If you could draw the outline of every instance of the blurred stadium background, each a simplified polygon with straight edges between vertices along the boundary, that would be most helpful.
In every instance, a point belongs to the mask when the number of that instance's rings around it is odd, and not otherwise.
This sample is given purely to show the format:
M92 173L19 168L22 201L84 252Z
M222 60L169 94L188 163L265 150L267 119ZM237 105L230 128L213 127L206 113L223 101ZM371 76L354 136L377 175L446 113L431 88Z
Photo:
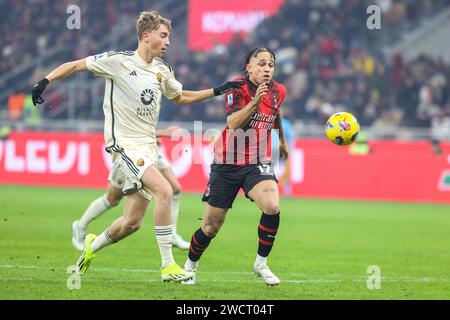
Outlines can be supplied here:
M443 237L430 239L430 247L436 241L448 242L450 191L450 5L447 0L319 0L200 1L152 0L104 1L0 0L0 183L4 192L1 198L4 243L20 243L17 226L6 222L22 212L23 201L32 208L48 205L47 201L31 203L20 196L29 197L44 187L87 188L87 191L68 189L64 199L71 203L71 193L82 198L69 209L70 213L61 223L60 241L65 241L65 258L74 260L76 256L70 247L70 223L105 186L110 162L103 150L103 115L102 108L104 80L87 73L79 74L50 85L44 95L46 102L37 109L31 102L31 87L51 70L62 63L110 50L132 50L136 49L135 21L140 10L157 10L172 20L171 45L165 58L174 68L177 78L188 91L208 88L237 76L245 53L255 47L267 46L277 55L277 72L275 78L286 85L288 94L282 108L285 116L292 124L293 137L290 168L277 168L278 175L284 177L280 187L283 195L289 196L286 215L301 212L304 206L323 215L338 208L356 212L348 218L353 220L363 206L369 218L375 220L381 209L396 214L398 208L384 209L376 202L387 201L440 204L415 207L411 204L401 211L422 208L420 213L405 218L418 237L417 253L398 247L394 254L420 255L429 248L424 239L433 233ZM175 125L193 131L196 121L202 121L203 130L213 128L221 130L226 120L222 97L198 104L179 108L165 99L160 114L160 128ZM426 281L413 282L426 273L421 267L411 272L409 280L403 283L408 289L409 296L395 289L391 295L374 297L414 298L418 297L449 298L448 255L436 248L427 258L435 267L430 279L440 279L429 292ZM206 185L209 161L197 165L191 159L210 143L205 139L200 144L188 143L182 156L171 160L185 192L201 193ZM334 146L325 138L324 125L327 118L337 111L351 112L359 119L362 129L362 139L348 148ZM185 201L193 212L183 217L180 228L188 236L197 225L202 206L197 195ZM359 298L361 294L339 296L335 291L324 291L319 294L290 296L288 291L280 293L280 298ZM381 30L370 30L366 24L369 5L377 5L381 11ZM81 24L79 29L68 30L67 20L73 13L65 11L71 4L81 8ZM3 247L3 266L14 265L14 249ZM2 280L13 287L15 283L8 267L1 267ZM51 285L44 295L25 295L18 290L17 297L51 297ZM304 198L337 199L317 208L314 204L321 203ZM311 214L308 221L320 231L321 226ZM165 140L166 155L174 146L174 142ZM349 233L362 231L358 225L351 225ZM402 269L404 261L399 260L393 273ZM434 224L422 216L434 213ZM325 267L319 270L311 264L317 273L331 273ZM392 216L385 214L380 217L388 224ZM51 207L44 213L61 216L62 212L51 212ZM347 202L342 200L370 200L375 202ZM199 293L194 298L215 298ZM178 290L175 296L182 299L184 293ZM389 226L380 224L380 230L388 230ZM11 185L34 186L38 188L15 187ZM21 264L30 265L24 255ZM298 226L302 226L302 217L298 216ZM411 282L422 287L408 287ZM337 242L336 250L345 244ZM249 298L245 294L236 298Z

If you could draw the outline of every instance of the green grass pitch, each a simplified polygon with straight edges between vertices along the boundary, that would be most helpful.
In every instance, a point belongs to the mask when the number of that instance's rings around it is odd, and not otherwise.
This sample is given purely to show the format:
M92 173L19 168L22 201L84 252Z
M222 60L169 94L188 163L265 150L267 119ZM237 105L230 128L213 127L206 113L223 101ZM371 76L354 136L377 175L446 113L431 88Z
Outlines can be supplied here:
M71 223L80 216L90 201L102 194L103 190L86 190L0 186L0 299L11 299L215 299L262 300L287 299L450 299L450 206L442 205L287 199L281 199L281 222L276 242L269 259L269 265L283 282L277 287L268 287L251 273L257 246L257 226L261 214L253 203L242 197L237 199L220 233L212 242L200 262L197 286L186 286L174 283L161 283L159 274L160 258L154 234L151 204L141 230L117 244L98 252L87 274L81 278L81 289L69 289L67 283L70 276L67 269L74 265L80 254L71 245ZM181 214L177 228L187 240L200 224L203 209L199 194L183 194L181 200ZM98 234L122 213L123 203L93 222L88 231ZM381 273L381 289L367 289L367 268L371 265L379 265ZM175 259L180 265L184 264L188 252L174 248Z

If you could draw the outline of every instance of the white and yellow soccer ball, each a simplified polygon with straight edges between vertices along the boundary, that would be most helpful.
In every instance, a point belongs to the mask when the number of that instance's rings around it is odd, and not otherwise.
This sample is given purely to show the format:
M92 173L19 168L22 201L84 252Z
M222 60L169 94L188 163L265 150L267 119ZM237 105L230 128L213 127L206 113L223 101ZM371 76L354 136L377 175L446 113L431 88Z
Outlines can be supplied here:
M342 146L349 145L355 141L360 131L360 126L357 119L352 114L345 112L340 112L334 114L330 116L326 124L326 135L334 144Z

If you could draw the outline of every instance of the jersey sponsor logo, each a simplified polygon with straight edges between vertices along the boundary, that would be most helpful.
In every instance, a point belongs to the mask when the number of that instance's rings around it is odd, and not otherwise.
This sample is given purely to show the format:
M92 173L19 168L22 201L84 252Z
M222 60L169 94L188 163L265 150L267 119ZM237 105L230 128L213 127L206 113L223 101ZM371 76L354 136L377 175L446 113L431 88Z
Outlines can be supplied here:
M145 89L141 94L141 102L145 105L149 105L153 102L154 98L154 94L152 90L148 89Z
M137 74L135 70L133 70L133 71L128 74L132 76L137 76Z
M163 79L163 77L161 73L159 71L156 75L156 77L159 83L161 84Z
M142 159L138 159L136 162L137 166L142 167L145 163L144 159L140 158Z
M227 101L226 104L227 107L233 105L233 93L229 93L228 95L227 93L226 100Z
M151 111L150 108L144 107L140 108L138 108L136 109L136 113L138 116L147 117L151 115Z
M273 129L274 125L274 122L277 116L278 115L268 115L255 112L250 119L250 121L248 124L249 127L259 129L264 129L268 130Z

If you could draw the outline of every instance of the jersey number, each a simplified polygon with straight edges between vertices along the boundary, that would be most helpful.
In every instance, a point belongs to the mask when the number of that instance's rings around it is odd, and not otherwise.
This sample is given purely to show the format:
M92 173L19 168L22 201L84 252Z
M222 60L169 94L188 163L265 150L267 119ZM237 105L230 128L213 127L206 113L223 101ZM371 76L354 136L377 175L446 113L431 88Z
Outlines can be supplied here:
M259 165L258 168L260 170L261 174L268 174L272 175L272 172L269 170L271 169L270 165Z

